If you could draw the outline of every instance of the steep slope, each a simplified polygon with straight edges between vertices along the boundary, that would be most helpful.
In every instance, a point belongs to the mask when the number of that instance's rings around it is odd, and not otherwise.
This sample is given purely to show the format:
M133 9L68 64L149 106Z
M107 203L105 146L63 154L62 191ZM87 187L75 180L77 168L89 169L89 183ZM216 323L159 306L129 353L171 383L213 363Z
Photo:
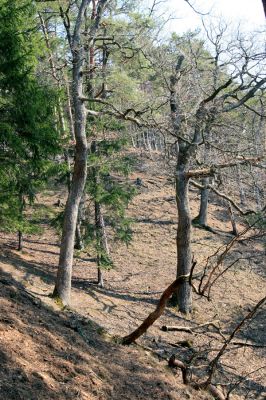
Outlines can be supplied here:
M7 399L107 399L208 399L207 394L194 391L181 384L180 372L175 376L167 369L167 360L173 352L182 360L191 355L190 351L205 355L204 364L212 358L223 343L223 335L227 336L243 316L249 312L265 291L265 268L263 264L264 248L260 241L238 243L224 265L236 262L217 283L212 290L210 301L195 296L193 314L186 318L174 309L168 308L163 316L138 342L141 346L125 348L113 342L112 336L123 336L136 327L154 307L162 291L175 278L176 260L175 237L177 220L173 185L167 171L154 156L154 160L142 156L138 171L131 179L141 178L142 185L129 210L129 215L135 219L133 241L129 247L113 244L112 256L116 267L105 274L106 288L100 288L95 285L96 265L92 249L77 253L74 262L72 305L71 310L62 311L48 295L52 292L58 259L59 243L58 235L43 220L44 232L40 235L32 235L25 238L23 252L15 251L16 239L14 235L0 235L2 279L1 284L1 358L2 362L0 398ZM232 346L223 358L223 375L218 377L233 383L243 379L236 389L235 399L262 399L266 390L262 383L266 377L262 368L266 345L265 328L265 313L262 309L253 321L238 335L237 340L247 342L248 346ZM209 224L222 234L214 234L205 230L193 229L193 253L198 262L195 273L201 270L207 258L219 248L230 241L230 220L222 204L214 198L210 206ZM186 332L162 332L161 325L197 326L213 320L218 321L217 326L199 330L194 334ZM64 192L48 191L39 198L39 202L52 207L58 197L64 200ZM191 195L191 209L194 217L198 212L198 193L193 191ZM182 342L189 342L193 349L182 348Z

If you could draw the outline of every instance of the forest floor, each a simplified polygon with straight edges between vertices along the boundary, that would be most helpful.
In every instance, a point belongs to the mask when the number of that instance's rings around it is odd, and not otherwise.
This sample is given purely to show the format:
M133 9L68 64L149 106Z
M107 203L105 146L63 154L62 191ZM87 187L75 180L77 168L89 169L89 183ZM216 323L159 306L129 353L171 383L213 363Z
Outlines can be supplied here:
M0 292L1 296L0 309L0 399L7 400L80 399L115 400L212 399L208 393L196 390L182 384L181 372L170 370L166 363L170 355L174 354L181 360L188 360L194 354L201 355L197 359L193 373L195 377L202 378L205 365L212 359L223 344L223 337L227 337L240 321L265 294L266 271L263 264L265 251L260 240L238 242L224 263L224 267L235 261L234 265L217 282L211 292L211 300L194 295L193 313L186 318L174 308L168 308L164 314L134 346L122 347L114 338L128 334L141 323L154 308L164 289L176 278L176 249L175 242L177 220L173 184L158 162L156 153L152 158L142 157L138 170L130 179L141 178L142 184L129 209L129 215L135 219L133 241L128 247L114 243L112 250L114 269L104 272L105 288L99 288L95 283L97 272L95 258L90 250L77 253L74 260L72 302L71 309L61 309L49 296L52 292L57 268L59 248L59 237L43 217L43 233L25 236L23 251L16 251L16 235L0 233ZM264 399L266 394L264 361L266 344L265 308L259 310L252 321L248 322L233 340L247 345L230 345L222 358L216 379L228 389L227 383L237 383L231 399ZM220 233L214 233L193 227L193 253L197 262L195 273L200 271L208 257L231 240L230 232L231 228L229 217L222 203L213 198L211 203L208 224ZM37 207L44 203L56 211L54 204L58 198L65 199L65 192L47 191L37 198ZM193 332L162 332L161 325L174 325L192 327ZM191 191L191 209L193 216L197 215L199 200L197 191ZM215 321L212 326L196 327L210 321Z

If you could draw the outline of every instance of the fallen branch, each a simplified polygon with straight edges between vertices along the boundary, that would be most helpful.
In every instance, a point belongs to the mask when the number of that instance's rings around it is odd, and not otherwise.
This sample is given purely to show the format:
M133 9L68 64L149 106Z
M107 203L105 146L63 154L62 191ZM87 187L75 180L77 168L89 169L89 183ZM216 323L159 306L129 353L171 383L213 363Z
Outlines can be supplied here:
M193 328L191 328L183 326L165 326L165 325L161 327L161 330L165 332L176 331L183 331L188 333L193 334Z
M183 382L184 384L188 384L190 381L190 379L188 375L188 365L181 361L176 359L175 355L172 355L170 358L168 363L169 367L173 368L176 367L181 369Z
M231 341L231 345L243 346L257 348L266 348L266 345L260 344L255 344L247 342L241 341L233 341L232 343Z
M169 331L185 331L185 332L193 334L193 331L197 330L197 329L211 325L212 325L216 328L218 328L215 324L220 322L219 320L215 320L213 321L209 321L205 323L193 327L177 326L165 326L165 325L161 327L161 330L166 332Z
M177 290L181 283L185 281L189 281L190 273L186 275L182 275L177 278L173 283L169 285L162 295L159 301L155 310L151 313L149 315L137 329L130 334L122 338L122 345L129 345L132 343L147 331L147 330L163 313L167 303L167 301L173 293Z

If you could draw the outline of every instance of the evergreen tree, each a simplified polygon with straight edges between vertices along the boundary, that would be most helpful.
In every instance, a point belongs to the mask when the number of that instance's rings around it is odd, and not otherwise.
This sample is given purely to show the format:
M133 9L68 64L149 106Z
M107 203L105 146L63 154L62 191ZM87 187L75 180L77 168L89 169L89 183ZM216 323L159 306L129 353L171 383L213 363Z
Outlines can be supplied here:
M3 229L19 231L19 249L21 249L22 232L27 232L32 229L24 214L26 202L33 203L36 193L42 186L49 174L53 163L49 158L59 150L59 141L55 126L54 112L55 92L49 88L38 84L35 74L38 54L37 47L38 34L34 29L34 9L29 1L21 1L1 0L0 7L1 24L0 29L0 145L0 183L1 187L0 216Z

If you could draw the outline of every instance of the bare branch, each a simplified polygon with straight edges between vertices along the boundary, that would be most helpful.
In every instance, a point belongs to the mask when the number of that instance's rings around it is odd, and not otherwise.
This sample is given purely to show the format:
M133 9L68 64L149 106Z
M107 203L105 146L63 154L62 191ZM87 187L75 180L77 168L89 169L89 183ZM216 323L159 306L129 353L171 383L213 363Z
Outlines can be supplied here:
M187 173L187 177L190 178L202 177L206 176L210 176L214 175L217 170L236 166L238 165L249 164L256 166L257 166L258 162L261 161L261 157L254 158L254 157L247 158L241 157L241 159L239 160L232 161L221 164L212 165L212 166L203 169L195 170L189 170Z
M266 78L263 78L251 89L236 103L229 105L221 110L223 111L221 112L229 112L239 107L247 102L250 98L254 97L255 93L266 83Z
M219 360L234 337L237 332L241 329L246 322L248 320L252 318L260 307L264 304L266 300L266 296L265 295L255 306L241 321L236 327L233 331L220 350L216 356L212 361L210 365L210 372L209 377L207 381L207 384L211 384L211 381L217 367Z
M238 206L231 197L219 191L213 186L209 184L204 186L205 185L201 185L196 182L192 180L190 180L190 183L195 187L202 190L205 189L210 189L220 197L229 201L236 210L242 215L248 215L257 212L254 210L245 210L245 211Z

